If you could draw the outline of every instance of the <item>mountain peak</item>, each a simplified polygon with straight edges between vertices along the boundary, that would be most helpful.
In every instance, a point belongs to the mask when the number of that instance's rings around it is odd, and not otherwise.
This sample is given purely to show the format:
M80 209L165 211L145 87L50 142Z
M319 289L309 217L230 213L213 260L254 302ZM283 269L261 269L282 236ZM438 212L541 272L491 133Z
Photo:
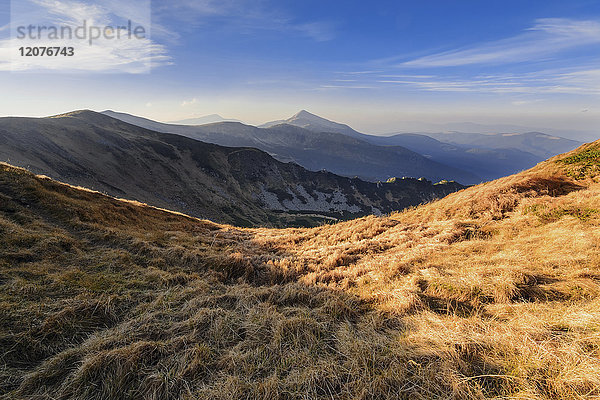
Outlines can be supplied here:
M301 110L293 116L285 121L289 122L298 121L302 121L305 123L313 123L329 125L341 125L332 121L309 112L305 110Z
M305 110L301 110L295 114L290 118L286 121L295 121L302 120L312 122L326 123L330 123L333 121L329 121L329 120L312 113L309 112Z
M316 117L320 119L322 118L318 116L307 111L303 109L291 117L291 119L302 118L312 118Z
M332 121L314 114L303 109L286 120L271 121L259 126L261 128L269 128L277 125L284 124L292 125L320 133L326 132L331 133L339 133L356 138L363 139L364 135L354 130L350 126Z

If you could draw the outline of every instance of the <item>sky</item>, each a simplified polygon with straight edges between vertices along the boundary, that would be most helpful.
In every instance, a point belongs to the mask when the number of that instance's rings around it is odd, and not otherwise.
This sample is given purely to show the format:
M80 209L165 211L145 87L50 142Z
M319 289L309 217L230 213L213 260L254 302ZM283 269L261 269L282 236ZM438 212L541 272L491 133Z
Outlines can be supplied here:
M564 137L575 131L596 132L600 122L600 1L579 0L515 1L400 1L184 0L119 2L115 0L86 1L75 0L0 0L0 115L46 116L78 109L114 110L166 121L216 114L254 124L285 118L303 109L369 133L381 134L467 121L482 124L500 124L559 130ZM57 57L41 67L26 63L33 60L15 56L16 48L10 38L16 25L29 23L21 7L29 1L39 12L36 21L73 23L85 19L104 26L134 15L135 21L151 28L143 41L101 42L92 46L76 44L77 58Z

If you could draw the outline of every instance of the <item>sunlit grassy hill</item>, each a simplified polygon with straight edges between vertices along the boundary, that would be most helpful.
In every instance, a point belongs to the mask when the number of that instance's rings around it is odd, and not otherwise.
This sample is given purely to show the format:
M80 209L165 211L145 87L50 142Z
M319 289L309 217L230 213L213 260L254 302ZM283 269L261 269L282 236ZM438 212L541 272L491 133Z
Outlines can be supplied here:
M600 141L547 161L526 172L460 191L436 202L382 218L370 217L309 229L242 229L213 223L67 186L4 164L0 165L0 375L0 392L5 398L82 399L130 398L161 399L224 399L523 398L592 398L600 396Z

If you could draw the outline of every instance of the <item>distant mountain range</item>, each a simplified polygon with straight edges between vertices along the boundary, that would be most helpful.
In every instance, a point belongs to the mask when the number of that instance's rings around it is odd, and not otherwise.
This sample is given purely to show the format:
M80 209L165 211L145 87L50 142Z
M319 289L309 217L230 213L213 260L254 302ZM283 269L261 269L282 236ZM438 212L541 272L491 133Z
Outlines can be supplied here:
M298 126L287 123L273 124L266 129L238 123L226 122L196 126L189 126L170 124L163 124L127 114L105 111L104 114L138 126L166 133L177 134L206 142L227 146L241 146L254 147L267 152L278 160L285 162L294 162L312 171L326 170L342 176L355 177L371 181L385 181L393 177L424 177L432 181L455 180L464 183L478 183L483 179L475 174L437 162L401 146L381 146L361 139L370 136L357 133L350 135L344 126L340 126L346 133L319 130L323 120L316 117L318 124L306 125L309 113L301 112L294 121L305 126Z
M469 122L435 123L419 121L406 121L396 128L396 132L392 134L387 134L384 136L390 136L394 134L407 133L419 133L425 135L440 133L450 133L454 132L486 134L493 134L502 132L523 133L541 131L549 135L557 136L561 137L566 136L578 141L588 142L598 140L598 132L583 131L574 129L560 129L545 127L543 129L512 124L484 124Z
M462 146L468 146L472 148L493 149L517 149L532 154L541 159L546 159L553 156L574 149L583 143L573 140L567 139L538 132L485 134L454 132L447 133L428 134L428 136L447 143Z
M527 169L552 156L579 147L580 142L540 133L515 133L493 134L465 133L456 132L419 134L399 134L388 136L378 136L363 134L342 123L333 122L304 110L287 119L269 122L258 127L239 124L219 123L193 127L170 124L162 124L130 115L106 111L107 115L141 126L163 132L174 133L217 144L232 146L250 146L262 149L281 161L293 161L311 170L325 169L344 176L357 176L369 180L385 180L393 176L422 176L432 180L451 179L470 184L491 180Z
M206 116L198 117L169 122L170 124L191 125L201 125L220 122L243 122L235 119L228 119L224 118L217 114L212 114Z
M339 176L329 172L311 172L296 164L277 161L263 151L246 147L226 147L206 143L180 135L156 132L93 111L80 111L47 118L0 118L0 161L5 161L68 183L200 217L241 226L300 226L313 225L331 217L344 219L369 214L381 214L430 201L462 188L460 184L449 182L435 185L426 180L400 179L386 183L375 183ZM219 123L207 128L209 133L218 134L218 128L228 131L231 125L241 136L255 132L278 132L277 128L261 129L235 123ZM288 139L294 138L294 129L299 130L296 140L302 142L309 131L287 125L285 131ZM360 156L361 141L353 151ZM146 124L155 125L159 123L144 119Z
M401 134L390 137L371 137L372 142L381 145L400 145L434 160L475 174L485 181L512 174L522 170L527 169L541 161L540 157L531 153L513 148L484 148L443 142L428 136L417 134Z
M346 125L332 122L303 110L287 120L273 121L262 126L276 126L280 124L290 124L318 132L329 131L344 134L380 146L400 146L420 154L435 161L478 176L475 181L467 180L462 181L470 184L499 178L529 168L550 157L576 148L583 143L540 133L508 134L486 134L453 132L432 134L398 134L390 136L378 136L362 134Z

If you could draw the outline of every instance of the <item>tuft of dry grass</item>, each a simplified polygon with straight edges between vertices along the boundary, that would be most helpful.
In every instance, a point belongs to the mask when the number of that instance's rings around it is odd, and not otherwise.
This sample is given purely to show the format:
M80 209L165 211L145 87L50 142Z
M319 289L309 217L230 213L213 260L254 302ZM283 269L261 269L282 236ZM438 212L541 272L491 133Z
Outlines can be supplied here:
M176 399L283 399L492 398L561 399L600 398L600 188L596 142L516 175L470 188L435 202L381 218L371 217L309 229L241 229L200 220L70 187L4 164L0 165L0 394L5 399L31 398L94 399L121 398Z

